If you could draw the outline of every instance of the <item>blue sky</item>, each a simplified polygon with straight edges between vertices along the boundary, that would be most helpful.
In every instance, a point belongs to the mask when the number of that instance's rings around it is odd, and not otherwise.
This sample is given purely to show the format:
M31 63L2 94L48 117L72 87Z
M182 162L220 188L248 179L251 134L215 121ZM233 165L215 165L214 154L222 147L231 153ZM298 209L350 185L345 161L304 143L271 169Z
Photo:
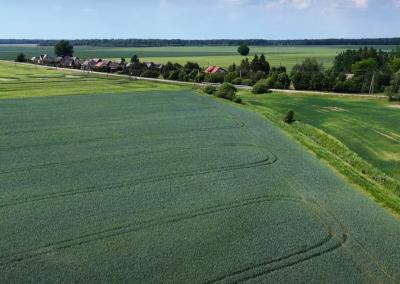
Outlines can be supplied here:
M296 39L311 38L351 38L400 37L400 0L202 0L75 0L65 1L43 0L1 0L0 38L32 38L55 39L64 38L68 39L83 38L172 38L195 39L230 38Z

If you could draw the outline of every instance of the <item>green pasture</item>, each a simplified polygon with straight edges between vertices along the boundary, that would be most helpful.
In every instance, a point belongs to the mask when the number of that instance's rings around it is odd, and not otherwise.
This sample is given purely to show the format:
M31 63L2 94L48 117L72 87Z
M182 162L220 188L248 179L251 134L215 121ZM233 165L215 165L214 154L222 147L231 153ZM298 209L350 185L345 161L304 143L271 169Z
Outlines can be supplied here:
M131 47L127 48L107 47L77 46L75 49L75 55L81 58L104 58L115 59L124 58L129 59L135 54L139 56L142 61L153 61L157 63L165 63L168 61L177 62L184 65L187 61L198 62L201 66L216 65L227 67L233 63L239 64L242 58L237 52L237 47L231 46L215 46L193 47L157 47L141 48ZM359 48L359 46L259 46L251 47L251 55L264 53L267 59L273 66L277 66L281 65L286 67L290 70L293 66L308 57L315 58L324 63L326 67L331 66L334 58L338 53L349 48ZM37 56L40 54L53 54L53 47L46 47L27 45L16 45L12 46L8 45L0 45L0 60L14 60L19 52L23 52L29 57ZM391 50L395 46L375 46L387 50Z
M53 69L49 70L43 68L32 66L26 66L16 65L12 63L0 63L0 98L15 98L34 97L83 94L94 93L131 92L152 90L156 89L161 90L177 90L179 87L172 85L150 82L136 81L111 77L107 78L104 76L74 72L67 72L57 71Z
M250 95L246 96L249 103L258 106L263 105L278 112L283 116L290 110L296 111L296 119L316 127L337 138L361 157L379 169L398 180L400 179L400 104L390 103L383 99L375 99L335 97L304 95L297 95L275 94L256 96Z
M120 80L101 78L88 82L54 71L17 67L0 64L0 77L14 77L20 84L0 81L0 283L122 283L295 283L399 283L400 222L386 210L347 183L263 117L240 106L173 86L131 82L122 88ZM32 97L27 86L32 86Z

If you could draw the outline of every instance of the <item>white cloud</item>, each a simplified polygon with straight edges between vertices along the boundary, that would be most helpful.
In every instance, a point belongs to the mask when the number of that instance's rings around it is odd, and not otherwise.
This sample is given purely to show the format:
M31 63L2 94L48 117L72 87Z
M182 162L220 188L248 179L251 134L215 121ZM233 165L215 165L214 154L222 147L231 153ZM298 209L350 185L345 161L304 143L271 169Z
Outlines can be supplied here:
M382 5L382 4L400 8L400 0L200 0L160 0L160 7L164 7L168 4L177 4L182 5L195 3L197 5L218 5L234 7L242 7L246 6L261 7L265 7L270 9L282 7L283 8L296 9L300 10L311 9L329 10L333 8L336 9L365 9L371 6L378 5ZM381 3L380 1L385 1L385 3Z
M368 5L368 0L352 0L357 7L362 8L366 8Z
M166 7L168 4L167 0L160 0L160 7Z
M292 4L298 9L304 9L308 8L311 4L311 0L292 0Z

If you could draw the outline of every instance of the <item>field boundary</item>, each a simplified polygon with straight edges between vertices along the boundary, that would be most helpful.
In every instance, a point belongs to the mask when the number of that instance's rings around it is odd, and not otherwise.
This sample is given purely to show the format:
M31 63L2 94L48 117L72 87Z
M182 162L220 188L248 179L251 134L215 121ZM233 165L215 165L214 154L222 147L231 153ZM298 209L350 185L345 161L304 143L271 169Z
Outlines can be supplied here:
M0 62L11 64L19 65L32 66L42 68L49 70L62 71L70 72L82 74L89 74L98 75L104 77L124 78L126 79L144 81L163 83L177 85L191 86L200 87L204 87L210 85L219 86L219 83L201 83L178 81L163 79L132 76L119 74L90 71L91 72L76 69L72 69L55 67L51 67L47 66L28 63L15 62L3 60L0 60ZM303 94L316 95L333 96L350 97L367 98L372 99L370 98L382 99L388 97L381 95L358 94L338 93L330 92L308 91L293 90L279 89L271 89L271 91L280 93L293 94ZM253 88L249 86L239 85L235 85L236 88L242 90L250 90Z
M342 176L351 184L362 190L378 203L392 212L395 216L400 217L400 183L371 165L360 157L337 139L321 130L310 125L299 122L295 122L293 125L285 124L279 114L266 107L247 105L242 105L242 107L259 114L273 123L300 144L312 152L319 159L323 161L330 166L332 170Z

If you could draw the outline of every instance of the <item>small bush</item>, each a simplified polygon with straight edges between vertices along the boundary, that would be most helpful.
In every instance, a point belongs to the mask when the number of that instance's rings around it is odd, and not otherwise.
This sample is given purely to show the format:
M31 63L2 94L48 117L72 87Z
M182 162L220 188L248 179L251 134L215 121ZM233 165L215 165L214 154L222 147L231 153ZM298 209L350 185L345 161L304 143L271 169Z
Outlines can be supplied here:
M234 78L236 79L232 80L232 84L237 85L242 85L242 79L238 77L239 78Z
M228 83L223 83L217 90L215 94L217 97L227 99L232 101L236 98L236 94L237 90L232 84Z
M233 99L233 102L240 104L242 103L242 99L239 97L237 97Z
M267 86L267 85L262 82L259 82L255 84L252 89L252 93L255 94L264 94L269 92L269 90Z
M207 73L206 75L205 73L204 81L211 83L223 83L225 78L225 75L222 73L211 74Z
M160 73L156 71L149 70L145 70L142 74L141 72L141 77L150 78L158 78L160 75Z
M254 81L252 79L246 78L247 79L242 79L242 85L251 86L252 86L254 85Z
M293 110L290 110L286 115L284 119L285 123L290 124L292 124L295 120L294 121L294 116L295 114Z
M224 81L229 83L233 83L233 82L237 77L238 79L238 74L235 72L230 72L226 74L224 78Z
M207 94L212 95L216 92L216 87L215 87L211 85L207 85L207 86L203 88L203 92Z

